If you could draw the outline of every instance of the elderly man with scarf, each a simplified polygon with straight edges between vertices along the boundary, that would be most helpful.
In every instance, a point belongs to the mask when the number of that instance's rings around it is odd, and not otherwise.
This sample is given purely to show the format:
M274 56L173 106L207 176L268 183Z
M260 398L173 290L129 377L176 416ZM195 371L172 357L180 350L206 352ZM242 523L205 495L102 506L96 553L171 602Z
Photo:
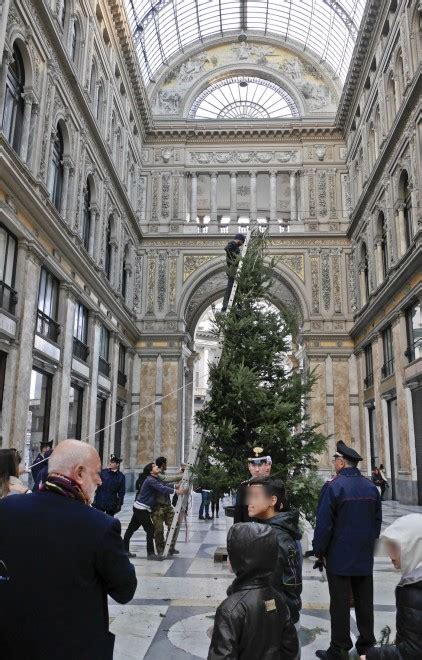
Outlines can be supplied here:
M90 506L97 486L101 484L101 462L97 451L86 443L76 440L65 440L55 448L49 460L49 474L41 490L26 497L9 497L0 501L0 558L4 563L6 574L0 584L0 623L1 657L10 660L54 660L112 660L114 637L109 631L107 596L122 604L132 600L137 584L135 572L123 547L120 535L121 529L119 521ZM40 572L39 567L40 557L48 558ZM45 621L50 624L45 635ZM36 538L36 552L32 551Z

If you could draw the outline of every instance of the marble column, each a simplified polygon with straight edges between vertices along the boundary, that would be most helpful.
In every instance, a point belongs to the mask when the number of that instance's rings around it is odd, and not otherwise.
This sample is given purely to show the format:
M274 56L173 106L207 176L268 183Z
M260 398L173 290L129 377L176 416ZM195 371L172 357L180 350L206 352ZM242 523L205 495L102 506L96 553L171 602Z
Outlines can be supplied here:
M30 168L33 173L36 171L36 163L34 157L34 144L36 144L36 136L37 132L40 107L38 103L34 103L32 106L31 125L29 135L27 157L26 161L28 168Z
M191 193L190 216L190 222L196 222L197 218L197 173L193 172L191 174Z
M290 220L295 221L298 219L297 214L297 187L296 183L297 181L296 172L297 171L293 170L289 172L290 176Z
M257 176L255 171L249 171L250 179L250 219L252 222L257 220Z
M270 222L276 222L277 218L277 197L276 193L277 175L277 170L271 170L270 173Z
M60 338L62 354L61 367L57 375L59 380L58 387L58 403L59 409L57 433L57 438L60 441L68 437L69 394L71 379L71 375L73 352L73 339L76 292L68 284L60 283L59 310L59 318L62 328Z
M400 251L399 257L403 256L407 250L406 237L405 219L404 210L404 205L400 204L397 208L396 222L396 226L398 231L398 237L399 241Z
M88 253L94 260L95 256L95 244L96 228L97 208L91 205L90 210L90 232L89 236Z
M95 434L97 397L98 388L97 384L98 378L98 365L99 353L100 331L102 323L101 317L95 313L91 313L89 320L89 330L88 343L90 347L89 361L90 371L90 382L87 393L88 409L87 432L86 436L89 436L89 444L95 446L97 438Z
M376 267L377 285L379 286L382 282L384 278L383 265L382 243L382 239L378 238L375 242L375 257Z
M210 210L210 222L217 222L217 194L218 172L211 172L211 187Z
M237 222L237 172L233 171L230 174L230 218L231 222Z
M31 91L23 95L24 101L24 114L22 132L21 142L20 149L20 155L23 162L27 161L29 138L31 121L32 107L34 101L34 97Z
M61 197L60 210L60 214L65 220L67 213L67 204L69 184L69 178L70 174L71 164L70 160L67 158L63 160L63 167L64 171L63 178L63 185Z

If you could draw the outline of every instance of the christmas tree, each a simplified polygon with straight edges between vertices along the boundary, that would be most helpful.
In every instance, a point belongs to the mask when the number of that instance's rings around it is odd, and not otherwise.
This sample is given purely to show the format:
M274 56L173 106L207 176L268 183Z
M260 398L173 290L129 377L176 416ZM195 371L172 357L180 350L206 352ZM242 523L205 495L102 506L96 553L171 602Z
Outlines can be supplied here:
M297 316L294 310L285 308L280 310L273 305L271 294L275 261L266 259L267 238L259 233L252 236L243 262L233 306L228 314L217 314L213 331L223 342L223 349L219 363L209 365L209 396L204 406L196 415L196 420L202 431L202 450L197 472L199 484L225 492L238 489L239 483L249 477L246 460L253 455L253 448L257 446L264 448L264 455L271 455L273 463L272 475L282 478L287 488L291 505L299 510L310 522L314 518L321 481L317 476L317 457L324 450L327 439L308 423L307 405L315 379L314 373L303 373L294 363L291 347L292 339L297 333Z

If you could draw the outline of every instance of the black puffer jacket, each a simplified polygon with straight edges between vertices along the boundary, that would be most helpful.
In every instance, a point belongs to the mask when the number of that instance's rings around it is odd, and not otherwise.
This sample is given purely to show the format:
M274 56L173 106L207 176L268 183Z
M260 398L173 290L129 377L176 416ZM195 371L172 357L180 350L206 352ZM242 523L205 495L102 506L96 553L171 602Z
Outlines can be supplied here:
M367 660L421 660L422 656L422 568L418 568L407 577L402 579L396 589L396 605L397 609L396 622L396 640L395 645L389 645L378 648L369 649L366 656Z
M278 513L277 515L266 521L276 532L279 548L278 558L276 568L273 575L272 584L278 590L284 592L290 612L291 619L295 624L299 619L301 607L302 577L302 553L300 544L301 534L298 527L299 517L299 512L295 510Z
M276 591L271 585L271 579L278 555L277 540L274 532L268 526L255 523L238 523L231 528L228 535L228 553L233 570L237 576L228 591L229 596L217 609L208 660L217 660L223 658L227 660L295 660L298 656L299 648L296 630L290 618L284 595Z

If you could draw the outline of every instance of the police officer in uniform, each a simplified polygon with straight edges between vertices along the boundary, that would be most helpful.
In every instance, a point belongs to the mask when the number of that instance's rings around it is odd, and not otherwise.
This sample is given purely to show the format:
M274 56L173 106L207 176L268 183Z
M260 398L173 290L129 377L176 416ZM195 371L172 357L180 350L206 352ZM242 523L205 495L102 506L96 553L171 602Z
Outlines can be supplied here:
M270 475L272 464L272 460L270 456L261 456L263 449L259 447L255 447L253 451L255 455L254 457L248 459L248 467L251 475L250 479L246 480L241 483L236 495L236 500L234 514L234 523L243 522L250 522L254 519L250 518L248 514L248 506L246 498L249 480L255 477L262 477Z
M375 542L380 533L382 520L381 499L377 488L369 479L363 476L357 466L362 457L353 449L347 446L343 441L338 441L334 460L336 476L323 486L318 506L313 545L315 555L326 567L330 596L331 642L328 651L316 651L317 658L329 660L346 660L349 656L348 652L353 646L350 634L350 600L353 595L357 624L359 635L356 644L358 655L365 655L368 648L375 645L373 605L373 567Z
M101 476L102 484L97 489L93 505L97 509L101 510L110 515L113 516L120 511L123 505L125 494L125 475L120 472L120 465L122 459L114 455L110 456L109 466L101 471Z

